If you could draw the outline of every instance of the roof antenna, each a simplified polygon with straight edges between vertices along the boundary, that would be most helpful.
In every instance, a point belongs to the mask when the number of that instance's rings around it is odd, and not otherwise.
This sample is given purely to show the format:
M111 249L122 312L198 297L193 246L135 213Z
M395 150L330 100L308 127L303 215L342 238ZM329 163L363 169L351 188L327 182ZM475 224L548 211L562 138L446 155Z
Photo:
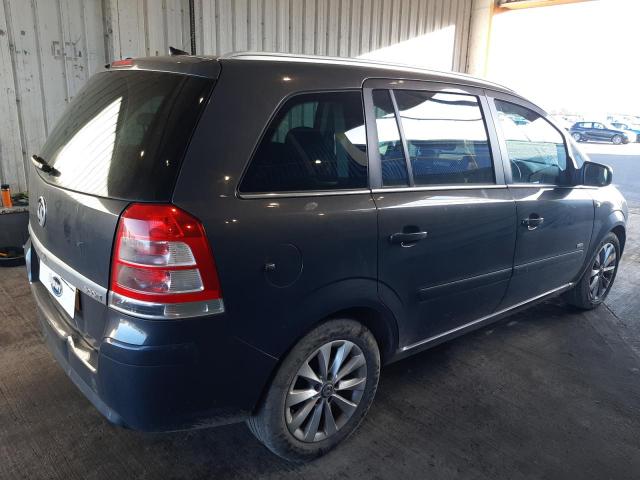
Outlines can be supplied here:
M169 46L170 55L172 56L183 55L190 55L189 53L183 50L175 48L171 46Z

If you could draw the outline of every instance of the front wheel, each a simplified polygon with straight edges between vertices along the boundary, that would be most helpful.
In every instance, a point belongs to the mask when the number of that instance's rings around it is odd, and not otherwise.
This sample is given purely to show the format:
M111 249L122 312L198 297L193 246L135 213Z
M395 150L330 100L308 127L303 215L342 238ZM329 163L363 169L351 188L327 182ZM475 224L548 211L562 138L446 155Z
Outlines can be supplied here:
M250 429L257 439L273 452L283 458L292 461L307 461L323 455L351 434L358 426L368 411L376 391L380 372L380 354L374 337L366 327L352 320L341 319L328 321L313 330L299 341L287 356L278 370L264 399L257 411L247 422Z
M565 294L565 298L568 303L582 309L591 309L595 308L604 302L614 282L618 267L620 255L620 244L618 238L614 233L610 232L603 240L599 246L594 257L591 261L590 265L574 288Z
M577 142L581 142L582 141L582 137L580 133L576 132L572 134L573 139Z
M614 135L612 138L612 143L616 145L618 145L622 144L623 140L621 136L619 135Z

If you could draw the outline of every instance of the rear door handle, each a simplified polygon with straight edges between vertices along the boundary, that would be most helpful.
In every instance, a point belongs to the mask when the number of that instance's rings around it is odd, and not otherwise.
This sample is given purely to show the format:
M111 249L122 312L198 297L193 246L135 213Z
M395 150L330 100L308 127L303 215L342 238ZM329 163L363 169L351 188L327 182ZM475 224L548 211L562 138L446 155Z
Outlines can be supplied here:
M427 231L419 231L417 232L407 232L409 233L401 232L392 234L389 238L390 243L395 244L399 244L404 247L409 247L414 245L427 237Z
M544 222L544 218L536 214L531 214L529 217L522 220L522 225L527 227L529 231L530 230L534 230Z

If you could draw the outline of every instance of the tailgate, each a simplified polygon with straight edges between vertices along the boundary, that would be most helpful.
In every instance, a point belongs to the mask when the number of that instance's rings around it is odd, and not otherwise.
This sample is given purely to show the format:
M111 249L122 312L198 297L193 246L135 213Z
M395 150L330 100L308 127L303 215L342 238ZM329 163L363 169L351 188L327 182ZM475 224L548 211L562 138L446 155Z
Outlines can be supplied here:
M130 202L124 200L104 199L66 190L49 185L40 179L33 171L30 177L29 193L33 199L30 211L29 230L39 254L43 251L57 258L68 267L103 288L108 289L111 249L119 216ZM39 215L45 221L39 222Z

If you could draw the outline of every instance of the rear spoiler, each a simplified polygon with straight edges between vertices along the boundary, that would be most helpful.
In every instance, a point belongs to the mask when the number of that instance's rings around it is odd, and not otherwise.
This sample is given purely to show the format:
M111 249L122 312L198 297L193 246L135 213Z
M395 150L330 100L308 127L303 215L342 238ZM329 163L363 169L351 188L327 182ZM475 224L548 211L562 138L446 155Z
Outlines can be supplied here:
M172 55L151 57L129 58L114 61L110 64L105 65L105 69L122 70L130 69L135 70L147 70L174 73L204 77L214 79L218 79L220 72L220 64L217 57L211 56L198 56L190 55L180 50L172 48ZM175 51L184 53L173 53Z

